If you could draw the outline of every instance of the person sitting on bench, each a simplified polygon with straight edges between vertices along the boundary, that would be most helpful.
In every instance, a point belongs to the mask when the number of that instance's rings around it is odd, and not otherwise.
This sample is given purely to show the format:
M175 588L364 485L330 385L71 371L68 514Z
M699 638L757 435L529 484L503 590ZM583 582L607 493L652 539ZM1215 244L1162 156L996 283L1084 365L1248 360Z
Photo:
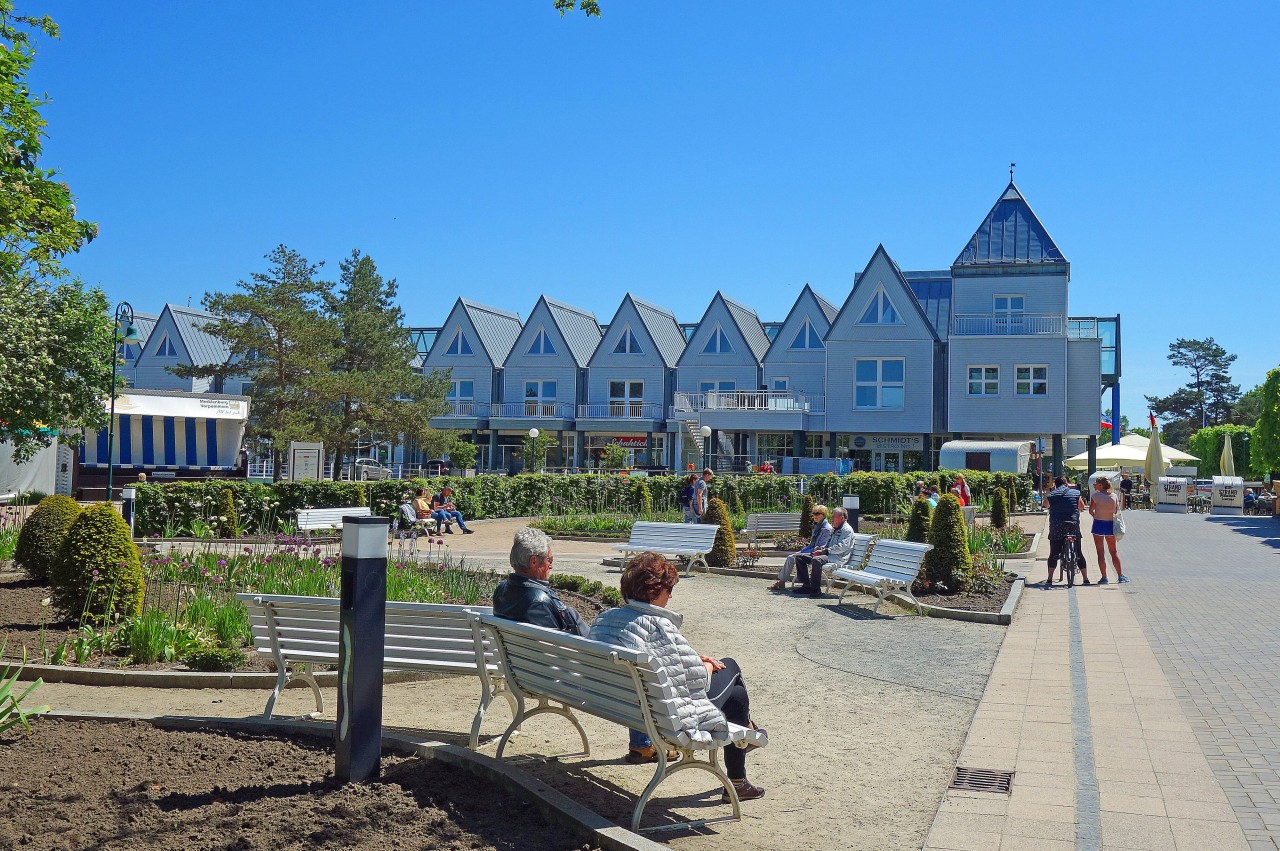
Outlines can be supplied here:
M451 496L452 490L450 486L446 485L431 499L432 515L443 528L445 533L452 534L451 522L456 522L465 534L470 534L474 532L466 526L461 514L456 508Z
M813 523L813 529L809 543L802 549L788 556L778 574L778 581L769 587L769 591L780 591L785 590L792 577L798 559L804 558L806 562L816 549L827 547L832 531L831 525L827 522L828 510L826 506L820 504L814 506L812 515Z

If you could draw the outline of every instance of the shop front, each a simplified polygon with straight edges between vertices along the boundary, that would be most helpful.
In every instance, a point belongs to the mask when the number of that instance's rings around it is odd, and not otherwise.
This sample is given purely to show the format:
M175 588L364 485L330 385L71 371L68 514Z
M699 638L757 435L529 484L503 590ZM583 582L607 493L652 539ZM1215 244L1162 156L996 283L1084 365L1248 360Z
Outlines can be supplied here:
M621 445L628 451L627 466L641 468L665 468L665 448L668 435L664 433L637 434L633 433L600 433L588 432L585 436L585 462L588 468L595 469L602 466L605 447L611 444Z
M837 454L846 450L855 470L883 472L902 472L922 469L924 442L923 436L919 434L850 434L836 436Z

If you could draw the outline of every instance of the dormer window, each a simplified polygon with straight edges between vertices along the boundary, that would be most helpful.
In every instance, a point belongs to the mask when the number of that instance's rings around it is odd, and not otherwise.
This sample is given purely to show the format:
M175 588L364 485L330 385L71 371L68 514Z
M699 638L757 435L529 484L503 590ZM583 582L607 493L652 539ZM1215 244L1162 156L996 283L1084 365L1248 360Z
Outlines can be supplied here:
M171 340L165 335L157 347L156 353L155 357L170 358L175 358L179 356Z
M528 351L529 355L554 355L558 353L544 329L540 328L535 336L533 341Z
M468 339L460 328L455 334L446 350L446 355L459 356L468 356L473 355L473 351Z
M821 337L813 326L810 320L806 319L802 327L795 337L790 347L792 350L820 350L824 348Z
M642 354L644 353L630 327L625 327L612 353L623 354Z
M729 342L727 336L719 325L717 325L710 336L702 352L708 354L733 354L733 349Z
M858 323L862 325L894 325L903 324L903 320L882 286L876 291Z

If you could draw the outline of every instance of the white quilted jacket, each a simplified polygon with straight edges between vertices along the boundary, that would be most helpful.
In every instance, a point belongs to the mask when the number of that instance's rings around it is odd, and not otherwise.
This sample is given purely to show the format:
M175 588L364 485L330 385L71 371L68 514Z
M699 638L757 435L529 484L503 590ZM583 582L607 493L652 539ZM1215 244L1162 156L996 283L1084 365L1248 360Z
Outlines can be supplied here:
M598 616L591 627L589 638L617 646L648 652L659 662L667 674L679 703L677 711L680 739L687 739L688 744L708 745L729 739L729 725L721 711L708 700L707 691L710 681L704 663L678 630L683 616L668 609L637 601L628 601L624 607L607 610Z

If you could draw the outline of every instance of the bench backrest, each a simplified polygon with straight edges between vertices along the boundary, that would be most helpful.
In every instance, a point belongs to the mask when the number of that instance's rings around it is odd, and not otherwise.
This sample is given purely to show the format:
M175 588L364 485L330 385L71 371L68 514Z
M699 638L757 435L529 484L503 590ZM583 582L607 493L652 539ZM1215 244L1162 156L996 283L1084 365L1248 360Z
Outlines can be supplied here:
M681 729L677 717L681 701L677 699L666 673L648 653L631 650L537 626L519 623L491 616L473 616L473 624L495 644L509 688L529 695L539 695L562 702L568 706L633 729L646 729L641 702L642 689L658 732L675 739ZM639 689L632 673L634 669L640 680Z
M787 512L785 513L773 513L749 514L746 521L746 532L794 532L798 533L800 524L801 516L800 512Z
M383 665L388 669L477 671L475 637L469 619L472 614L490 614L491 607L387 601ZM255 651L266 654L274 654L273 639L285 661L331 663L337 660L339 636L339 599L335 598L241 593L236 597L244 602L248 610ZM492 674L498 669L492 646L485 646L486 666Z
M918 575L926 553L933 548L928 544L881 538L875 542L864 570L869 573L873 573L902 582L913 582Z
M299 509L297 513L297 529L304 530L327 528L342 528L342 518L348 516L371 516L371 510L366 506L351 507Z
M869 553L877 540L877 536L871 534L853 533L853 545L847 557L842 564L847 567L859 570L867 559Z
M402 503L399 507L400 514L404 521L411 525L417 523L419 519L413 506L409 503Z
M632 527L628 544L639 549L652 549L660 552L665 547L669 547L702 551L711 551L719 526L714 524L693 524L638 521Z

